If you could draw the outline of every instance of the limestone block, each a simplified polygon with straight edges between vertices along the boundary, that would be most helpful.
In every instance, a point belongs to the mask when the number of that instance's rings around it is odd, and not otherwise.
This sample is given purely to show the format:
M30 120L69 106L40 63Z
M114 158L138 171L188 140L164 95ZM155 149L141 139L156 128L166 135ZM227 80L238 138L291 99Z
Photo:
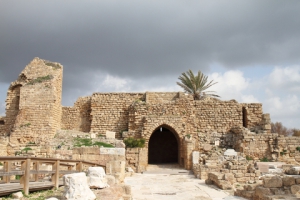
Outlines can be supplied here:
M203 150L206 151L210 151L212 148L213 147L209 144L204 144L203 146Z
M232 184L236 182L236 180L233 174L231 173L225 173L224 178L224 180L228 181L228 183L229 181L231 185Z
M282 181L281 177L277 176L272 176L274 177L264 177L263 179L263 183L264 187L269 188L277 188L282 187L283 184Z
M295 185L295 178L290 176L285 176L282 178L283 186L290 186Z
M96 197L94 193L90 189L87 182L87 178L84 172L81 173L77 173L65 175L63 177L65 188L65 190L63 196L68 199L71 200L81 200L83 199L88 200L92 200L96 199Z
M115 139L115 132L110 131L106 131L106 138L111 138Z
M300 169L300 167L291 167L290 169L286 171L287 174L292 175L299 175Z
M192 156L192 163L195 164L199 164L199 162L200 152L196 151L193 151Z
M101 149L100 147L100 153L101 155L105 154L112 155L120 155L125 156L125 148L106 148L102 147Z
M255 188L255 192L254 197L258 197L256 198L253 199L264 199L264 197L268 195L272 195L272 194L269 188L265 188L260 186Z
M106 175L107 183L110 187L111 186L115 184L116 182L115 177L111 175Z
M291 188L291 193L295 195L300 195L300 185L292 185Z
M90 188L104 188L108 187L107 180L105 177L106 175L104 169L101 167L89 167L88 170L88 184Z
M22 192L17 192L12 194L12 198L19 199L23 198L23 196Z

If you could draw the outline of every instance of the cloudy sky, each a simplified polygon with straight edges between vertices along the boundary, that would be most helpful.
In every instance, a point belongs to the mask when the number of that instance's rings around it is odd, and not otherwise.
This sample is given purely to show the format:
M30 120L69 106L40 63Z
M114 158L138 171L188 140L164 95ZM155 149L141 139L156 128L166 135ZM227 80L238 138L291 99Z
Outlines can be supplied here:
M278 121L290 128L300 128L300 0L281 1L267 0L229 0L225 1L199 0L184 1L180 0L135 0L117 1L113 0L89 1L64 0L32 1L0 0L0 115L4 115L6 92L10 82L15 81L23 68L35 57L62 63L64 67L63 92L63 106L71 106L79 96L87 96L94 92L181 91L176 82L180 74L190 69L196 72L200 70L218 83L212 89L220 95L222 100L236 99L240 102L263 102L263 112L270 113L272 122Z

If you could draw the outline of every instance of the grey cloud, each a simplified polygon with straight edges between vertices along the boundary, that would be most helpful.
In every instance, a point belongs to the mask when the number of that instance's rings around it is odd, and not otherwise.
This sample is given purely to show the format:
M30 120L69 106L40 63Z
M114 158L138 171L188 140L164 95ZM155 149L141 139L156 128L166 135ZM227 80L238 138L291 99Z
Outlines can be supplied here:
M164 82L156 81L170 77L175 85L177 77L180 73L189 69L209 72L209 66L213 63L217 63L228 68L235 68L254 65L262 65L266 66L295 63L299 63L300 58L296 52L300 52L300 12L300 2L295 0L289 2L268 0L264 1L253 0L245 1L236 0L215 2L211 1L137 1L132 0L126 1L29 1L2 1L0 8L0 23L1 27L0 48L0 82L8 83L16 79L20 72L34 57L38 57L53 61L59 62L64 65L64 99L69 99L76 94L87 94L93 86L94 79L93 74L98 73L100 77L105 74L109 74L134 80L144 80L150 87L154 84L164 84Z

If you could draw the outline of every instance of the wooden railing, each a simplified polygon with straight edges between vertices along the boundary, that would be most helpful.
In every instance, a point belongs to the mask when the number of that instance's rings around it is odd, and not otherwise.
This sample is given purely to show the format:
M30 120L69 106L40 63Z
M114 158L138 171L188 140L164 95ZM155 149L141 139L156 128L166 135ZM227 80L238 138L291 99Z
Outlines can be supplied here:
M11 180L11 176L18 176L20 178L19 182L25 194L28 195L30 188L30 182L38 182L41 175L49 174L51 177L51 181L54 188L59 188L59 179L61 175L74 173L81 172L85 169L90 166L99 166L104 167L105 171L105 166L100 165L96 163L85 161L75 160L71 160L52 158L25 157L20 157L0 157L0 162L3 166L1 171L0 169L0 176L3 180L0 181L0 187L4 185L8 184L12 182L16 182L16 180ZM48 166L52 166L50 170L40 170L41 165ZM0 193L1 195L1 188Z

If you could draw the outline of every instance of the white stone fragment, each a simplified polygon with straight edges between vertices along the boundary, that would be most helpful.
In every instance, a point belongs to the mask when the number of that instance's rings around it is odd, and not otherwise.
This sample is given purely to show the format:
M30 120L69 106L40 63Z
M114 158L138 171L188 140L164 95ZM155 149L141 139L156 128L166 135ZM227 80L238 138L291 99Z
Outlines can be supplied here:
M105 188L109 186L107 183L107 179L105 177L106 175L104 169L101 167L89 167L88 170L88 184L90 188Z
M87 182L87 178L85 174L86 173L81 172L81 173L68 174L63 176L64 183L65 187L64 195L63 195L66 199L71 200L92 200L96 199L96 196L95 195L89 187Z
M196 151L193 151L192 156L192 160L193 164L199 164L199 162L200 152Z
M12 198L16 199L20 199L24 197L23 196L22 192L17 192L12 194Z
M106 131L106 138L111 138L115 139L115 132L110 131Z

